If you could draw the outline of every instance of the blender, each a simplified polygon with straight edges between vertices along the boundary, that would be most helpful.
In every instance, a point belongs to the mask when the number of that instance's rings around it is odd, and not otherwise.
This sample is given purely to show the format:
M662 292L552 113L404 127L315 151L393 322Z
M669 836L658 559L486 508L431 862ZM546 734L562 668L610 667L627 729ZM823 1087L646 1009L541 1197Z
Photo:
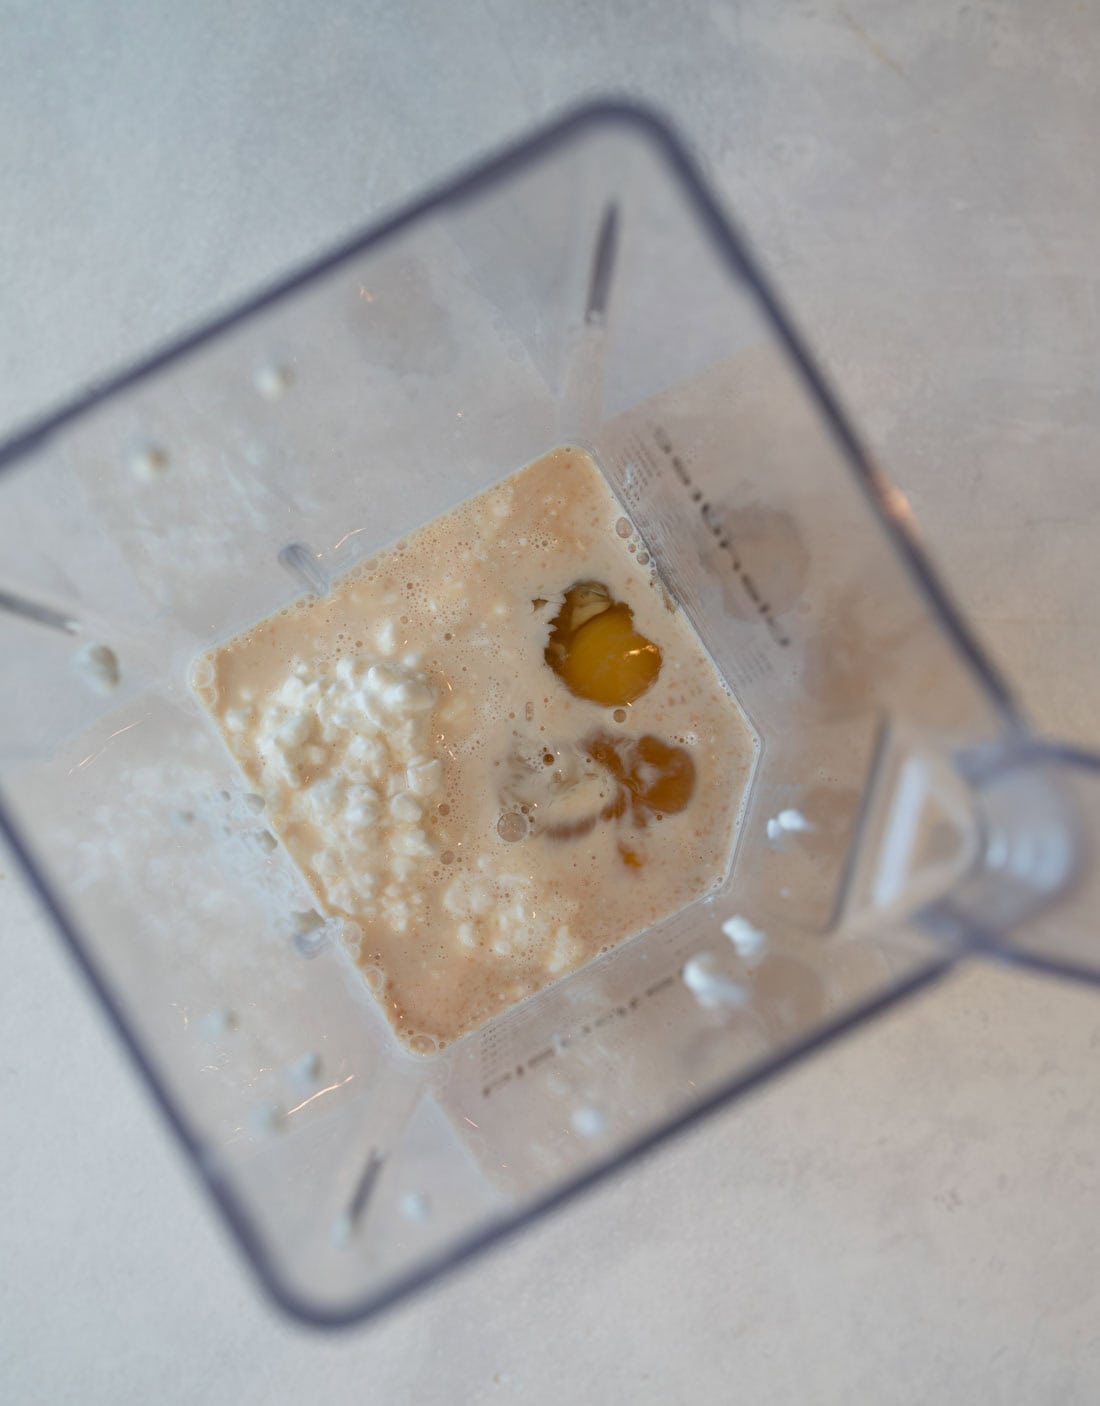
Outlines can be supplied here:
M288 1311L319 1325L356 1321L528 1222L855 1024L979 953L1096 980L1089 913L1097 757L1036 739L927 563L907 502L871 462L798 334L684 148L660 117L614 101L576 111L14 436L0 451L0 632L11 668L1 701L0 818L7 838L264 1285ZM188 682L194 660L212 644L331 582L366 557L554 447L568 442L591 453L756 734L756 763L723 885L432 1056L402 1048L290 859L276 843Z

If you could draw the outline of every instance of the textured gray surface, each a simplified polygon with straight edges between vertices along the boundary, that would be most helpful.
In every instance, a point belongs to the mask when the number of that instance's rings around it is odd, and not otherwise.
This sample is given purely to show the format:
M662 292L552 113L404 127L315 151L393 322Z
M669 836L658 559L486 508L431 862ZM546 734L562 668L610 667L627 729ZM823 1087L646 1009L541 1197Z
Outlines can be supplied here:
M883 462L909 495L956 592L1043 726L1100 743L1100 616L1096 609L1100 490L1094 468L1100 424L1100 181L1093 153L1100 124L1100 29L1089 3L685 3L300 4L0 3L0 426L7 426L235 297L565 102L598 89L646 95L673 112L766 260ZM279 1321L257 1296L54 941L3 862L0 1112L0 1376L12 1401L328 1401L441 1402L736 1399L774 1402L1093 1402L1099 1398L1100 997L1004 972L973 970L824 1056L550 1223L365 1330L319 1339Z

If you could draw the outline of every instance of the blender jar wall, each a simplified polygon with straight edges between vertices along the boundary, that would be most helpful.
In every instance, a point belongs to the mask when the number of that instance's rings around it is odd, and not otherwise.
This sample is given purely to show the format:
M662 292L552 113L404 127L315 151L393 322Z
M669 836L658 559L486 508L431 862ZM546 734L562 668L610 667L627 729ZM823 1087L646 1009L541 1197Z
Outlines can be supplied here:
M39 878L269 1285L296 1311L330 1320L355 1315L626 1156L845 1020L935 971L945 958L916 941L847 938L835 922L862 797L882 736L900 722L943 753L998 728L1000 699L937 614L851 468L852 451L783 345L748 267L675 145L649 118L600 108L572 120L311 270L252 309L162 358L27 443L0 483L1 590L59 617L37 624L24 608L0 613L16 684L0 702L5 801ZM673 600L686 610L761 740L758 772L724 887L431 1059L403 1052L282 849L188 685L197 654L561 442L588 445L631 514ZM88 642L110 646L120 665L115 687L78 658ZM688 988L680 975L692 960L704 976Z

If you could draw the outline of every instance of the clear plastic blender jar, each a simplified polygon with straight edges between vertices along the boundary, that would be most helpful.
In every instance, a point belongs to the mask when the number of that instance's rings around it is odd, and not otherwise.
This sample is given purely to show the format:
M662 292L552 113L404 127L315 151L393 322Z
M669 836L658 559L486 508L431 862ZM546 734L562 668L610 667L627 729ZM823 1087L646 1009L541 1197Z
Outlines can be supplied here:
M286 1308L317 1323L353 1321L515 1228L971 953L987 952L1087 977L1098 969L1089 926L1094 758L1036 741L927 565L905 499L873 469L805 349L683 149L659 119L626 105L598 104L570 116L14 438L0 453L0 633L9 667L0 701L3 820L10 841L263 1281ZM431 1057L400 1047L300 876L251 806L241 775L188 686L195 656L543 453L566 442L591 451L755 730L760 748L724 886Z

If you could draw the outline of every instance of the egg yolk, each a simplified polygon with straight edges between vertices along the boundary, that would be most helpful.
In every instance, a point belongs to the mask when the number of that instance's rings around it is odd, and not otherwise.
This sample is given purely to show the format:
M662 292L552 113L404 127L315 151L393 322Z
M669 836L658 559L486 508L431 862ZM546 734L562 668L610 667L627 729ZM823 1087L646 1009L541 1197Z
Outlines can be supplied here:
M571 587L553 624L544 659L575 696L609 707L626 706L650 689L659 674L662 658L659 646L634 629L632 611L626 604L613 601L606 587L596 582L581 582Z

